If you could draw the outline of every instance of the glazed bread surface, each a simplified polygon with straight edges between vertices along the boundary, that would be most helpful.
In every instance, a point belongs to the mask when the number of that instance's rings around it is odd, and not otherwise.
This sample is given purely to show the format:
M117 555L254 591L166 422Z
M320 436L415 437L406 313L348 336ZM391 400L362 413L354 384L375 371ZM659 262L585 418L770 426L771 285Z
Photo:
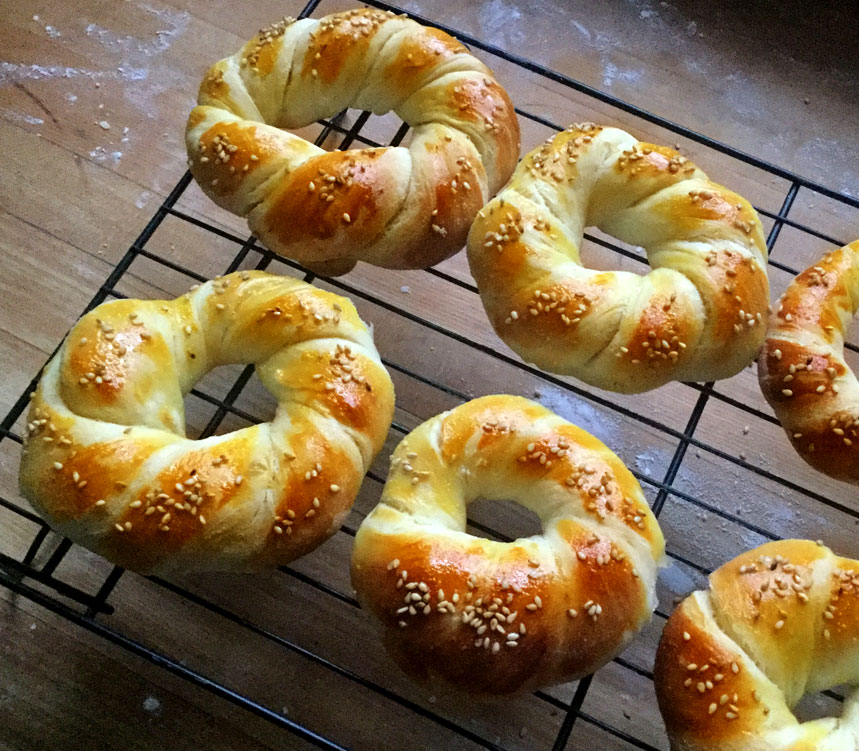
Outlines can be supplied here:
M417 678L441 682L471 694L509 694L574 679L590 673L617 655L649 620L655 605L655 578L665 548L662 534L638 483L620 460L600 441L537 404L520 397L501 395L479 398L429 420L410 433L395 450L381 501L359 528L353 553L352 581L362 605L383 623L387 648L400 667ZM515 500L539 516L543 533L505 543L466 533L466 505L477 498Z
M31 403L20 471L21 491L54 529L118 564L142 572L168 573L195 570L253 570L281 565L313 549L334 532L352 504L368 466L385 439L393 414L393 387L368 331L350 301L300 281L256 271L245 271L218 278L172 301L118 300L102 304L79 320L46 368ZM210 368L233 363L255 363L258 377L279 402L273 421L198 440L186 439L183 397Z
M347 273L358 259L389 268L427 268L460 250L476 211L507 181L519 157L519 128L513 105L489 69L448 34L387 12L360 8L315 19L286 19L262 30L237 53L216 63L206 74L187 124L186 141L191 171L205 193L223 208L247 218L252 231L271 249L326 275ZM412 128L409 146L328 152L281 128L299 128L348 108L357 108L380 114L393 111Z
M753 361L763 339L768 309L767 249L760 220L747 200L710 180L703 171L671 148L641 142L623 130L582 122L558 134L523 158L506 187L478 214L468 237L468 258L485 310L496 332L518 355L547 371L572 375L594 386L616 392L643 392L674 380L703 381L731 377ZM581 257L584 229L593 225L624 242L644 247L652 270L643 276L627 271L598 271L584 267Z
M800 456L818 470L836 479L859 484L859 382L844 357L844 344L847 331L859 305L859 240L823 256L818 263L799 274L783 295L771 320L758 363L759 382L764 395Z
M805 693L821 691L844 684L859 684L859 562L837 556L820 543L803 540L776 541L738 556L711 574L709 590L696 592L683 601L668 621L657 654L654 683L673 751L856 751L859 747L859 700L854 690L845 701L842 716L800 723L790 711Z

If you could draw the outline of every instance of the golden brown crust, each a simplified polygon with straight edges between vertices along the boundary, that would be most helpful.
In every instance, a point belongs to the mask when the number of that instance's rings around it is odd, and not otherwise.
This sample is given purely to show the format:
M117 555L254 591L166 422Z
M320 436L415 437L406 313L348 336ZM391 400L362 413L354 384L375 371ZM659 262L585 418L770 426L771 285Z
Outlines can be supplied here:
M455 40L443 32L385 12L363 8L297 22L290 18L263 30L234 56L217 62L205 77L185 131L191 170L203 190L219 205L249 219L251 229L271 248L324 274L346 273L358 259L393 268L426 268L459 251L478 208L510 177L519 155L519 128L513 105L490 71ZM414 128L410 147L352 150L335 156L270 126L299 127L348 107L358 107L381 113L393 110Z
M826 547L803 539L774 542L744 553L712 573L708 592L697 592L685 599L668 621L657 652L654 681L660 707L672 745L676 751L741 751L752 748L762 751L825 751L853 747L854 732L849 724L826 720L800 724L789 710L806 692L820 691L846 682L855 684L859 641L859 563L834 556Z
M743 653L713 636L702 617L697 603L690 598L681 604L666 625L657 654L654 682L661 712L674 748L722 748L721 744L740 740L751 731L755 730L762 714L767 710L756 698L756 685L745 665Z
M764 395L776 414L796 450L806 462L831 477L853 483L859 482L859 384L844 358L844 339L848 325L859 304L859 240L838 250L828 253L816 264L799 274L784 293L772 318L758 363L759 382Z
M592 672L620 651L649 617L653 606L655 571L665 542L633 476L601 442L534 403L517 397L491 396L471 401L420 426L405 438L395 452L381 502L358 531L352 564L352 582L363 605L382 621L390 654L405 671L420 678L439 678L471 693L506 694L568 680ZM545 534L503 544L465 534L465 504L476 497L515 497L542 517Z
M710 180L700 169L673 150L640 142L621 130L584 123L558 134L523 159L506 188L478 214L468 237L469 262L488 315L497 333L521 356L547 370L570 374L598 387L625 392L649 390L672 380L706 380L731 376L752 360L762 340L768 301L767 253L760 222L749 202ZM646 247L653 271L646 276L585 270L579 258L583 229L593 224L626 242Z
M121 300L100 305L77 324L47 368L32 400L20 476L23 493L59 532L121 564L139 571L212 570L249 570L283 564L316 547L336 530L357 494L363 475L385 439L393 413L393 389L367 329L348 300L295 280L257 272L239 272L205 284L174 301ZM279 402L274 422L195 442L184 438L183 396L203 373L217 365L253 361L261 380Z

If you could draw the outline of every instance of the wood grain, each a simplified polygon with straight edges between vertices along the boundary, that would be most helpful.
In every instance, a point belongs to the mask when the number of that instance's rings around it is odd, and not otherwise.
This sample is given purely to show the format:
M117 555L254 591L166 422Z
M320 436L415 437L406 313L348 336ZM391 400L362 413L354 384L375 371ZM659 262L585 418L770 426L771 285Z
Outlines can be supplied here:
M285 571L255 576L193 576L167 584L125 573L108 600L115 611L100 621L344 745L355 749L471 749L482 741L510 749L551 749L578 684L501 702L483 703L433 692L402 677L384 653L377 630L352 597L347 570L354 531L378 499L390 452L408 429L467 398L502 391L533 397L604 440L638 473L650 502L655 500L701 392L676 383L644 396L615 396L521 367L488 326L477 294L429 273L387 271L361 265L344 279L316 284L352 296L391 369L398 395L395 424L341 533ZM5 414L186 169L182 132L201 75L211 62L232 52L259 27L302 8L298 1L41 1L7 6L0 29L0 251L5 265L0 284L0 407ZM688 2L567 3L562 0L485 0L474 2L404 0L404 7L484 40L838 190L857 195L855 64L836 49L851 49L849 9L778 4ZM720 399L718 395L769 413L750 369L714 387L660 515L672 557L659 582L659 612L622 658L596 674L566 748L632 749L624 733L660 750L668 748L648 676L661 629L676 601L704 582L704 571L773 535L823 538L841 554L857 557L855 491L822 477L798 460L778 427ZM0 705L5 710L0 746L21 751L44 748L310 748L296 737L128 653L0 586ZM560 124L586 119L618 125L647 140L678 146L712 176L768 211L779 211L788 182L479 50L520 107ZM225 270L246 236L245 222L218 209L192 184L175 208L228 234L222 237L176 216L168 216L145 246L148 252L209 278ZM803 188L789 216L839 240L852 240L859 231L859 212ZM147 298L179 295L196 279L139 255L116 285L116 293ZM242 368L233 366L207 374L186 402L189 436L199 435ZM471 508L474 534L530 535L534 522L514 504L479 504ZM92 596L110 572L108 563L74 546L54 576ZM217 430L220 434L272 416L273 401L254 376ZM774 250L778 261L801 270L828 247L828 242L783 226ZM21 561L37 529L36 524L0 507L0 553ZM27 508L17 491L18 443L0 440L0 497ZM588 241L582 255L594 267L646 272L646 266ZM396 117L372 117L361 135L385 143L397 130ZM552 132L545 126L522 117L523 150L530 149ZM453 279L473 284L462 252L438 267ZM771 271L774 299L789 282L790 273ZM43 566L59 542L52 534L35 558ZM838 711L831 699L816 699L804 712ZM317 16L353 3L323 0ZM269 270L294 275L301 272L276 259ZM268 260L253 250L242 263L249 268ZM300 132L311 139L322 130L313 124ZM334 133L323 144L335 149L341 138ZM767 476L787 478L794 490Z

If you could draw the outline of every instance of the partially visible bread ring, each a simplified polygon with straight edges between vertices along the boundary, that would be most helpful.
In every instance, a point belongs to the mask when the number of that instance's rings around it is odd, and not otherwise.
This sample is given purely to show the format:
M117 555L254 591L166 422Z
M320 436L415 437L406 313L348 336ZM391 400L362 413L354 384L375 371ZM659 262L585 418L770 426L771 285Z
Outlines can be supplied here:
M695 592L681 603L667 623L657 652L654 685L673 751L856 751L859 747L859 694L854 690L846 700L841 718L825 718L800 724L791 710L805 693L821 691L844 684L859 685L859 561L836 556L824 545L805 540L785 540L765 545L736 557L711 574L709 590Z
M336 531L355 498L366 471L388 432L393 411L393 387L368 331L349 300L297 280L256 271L242 271L208 282L172 301L117 300L100 305L77 323L45 370L31 403L20 473L22 493L56 530L118 564L143 572L206 570L252 570L281 565L311 550ZM261 381L279 402L274 421L195 441L185 437L183 397L208 369L231 363L254 363Z
M628 393L649 390L673 380L703 381L730 377L754 360L764 335L769 298L766 245L759 217L747 200L710 180L704 172L671 148L641 142L623 130L582 123L556 135L524 157L507 186L477 215L469 235L468 259L488 316L497 334L524 359L547 371L569 374L599 388ZM601 272L582 266L580 251L586 226L595 226L627 243L644 246L652 271L644 276L628 272Z
M364 521L357 533L352 561L352 581L361 603L385 625L385 641L394 659L406 672L421 678L439 679L462 690L480 694L506 694L570 680L594 671L621 651L650 618L655 605L655 578L665 548L662 534L637 481L619 459L597 439L535 403L519 397L500 395L473 400L427 421L406 436L395 451L380 503ZM465 530L467 504L478 497L516 500L541 518L544 533L506 543L471 536Z
M794 447L803 459L818 470L836 479L859 484L859 382L844 358L844 340L852 318L859 308L859 239L841 249L830 252L794 279L780 300L770 324L758 364L760 386Z
M207 73L187 125L186 140L191 170L204 192L223 208L247 218L251 229L269 248L326 275L346 273L359 260L390 268L428 268L460 250L476 212L509 177L519 156L519 128L513 105L489 69L448 34L387 12L360 8L315 19L286 19L263 30L234 55L218 62ZM334 115L350 106L381 114L392 110L414 129L410 146L327 152L279 128L297 128Z

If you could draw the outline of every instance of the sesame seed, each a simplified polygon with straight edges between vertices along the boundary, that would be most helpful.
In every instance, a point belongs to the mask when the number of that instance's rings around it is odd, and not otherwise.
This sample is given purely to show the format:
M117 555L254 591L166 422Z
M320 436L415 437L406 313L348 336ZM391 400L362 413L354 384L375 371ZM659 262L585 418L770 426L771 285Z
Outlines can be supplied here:
M331 484L330 487L330 491L334 493L339 492L340 490L340 486L336 484Z
M58 471L63 469L63 464L58 461L53 463L53 465L54 469Z

